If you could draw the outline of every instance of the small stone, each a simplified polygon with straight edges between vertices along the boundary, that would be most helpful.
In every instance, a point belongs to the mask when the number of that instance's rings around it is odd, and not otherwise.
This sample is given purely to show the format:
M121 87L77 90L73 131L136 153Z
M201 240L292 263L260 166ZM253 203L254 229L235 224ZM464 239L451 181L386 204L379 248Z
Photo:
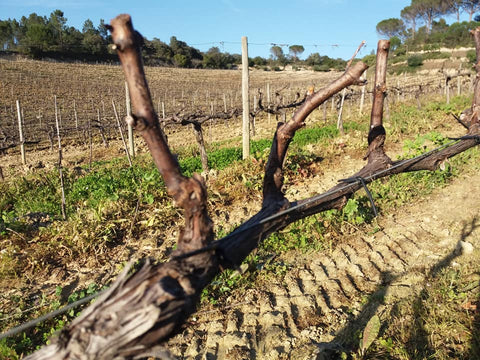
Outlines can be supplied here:
M461 255L465 255L470 254L472 253L474 249L472 244L471 243L460 240L461 241L458 241L455 251L456 254Z

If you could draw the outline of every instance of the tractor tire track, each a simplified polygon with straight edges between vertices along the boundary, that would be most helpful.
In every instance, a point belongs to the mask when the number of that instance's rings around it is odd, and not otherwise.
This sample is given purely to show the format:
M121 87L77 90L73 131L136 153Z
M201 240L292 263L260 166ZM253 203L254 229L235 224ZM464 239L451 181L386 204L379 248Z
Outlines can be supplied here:
M304 359L317 358L322 343L335 348L343 330L361 313L367 298L380 294L385 297L381 306L389 306L402 297L414 295L422 285L427 274L453 251L462 235L462 225L476 217L480 209L480 195L465 184L479 184L480 175L473 175L466 179L458 179L448 186L435 192L426 199L412 205L402 207L395 215L378 219L382 230L372 235L357 234L345 240L330 253L316 253L299 256L295 265L285 276L272 279L266 287L251 289L237 296L243 301L241 306L223 311L198 313L184 331L170 340L168 346L174 356L183 359ZM480 246L478 230L466 241L471 241L476 248ZM454 261L461 261L461 256Z

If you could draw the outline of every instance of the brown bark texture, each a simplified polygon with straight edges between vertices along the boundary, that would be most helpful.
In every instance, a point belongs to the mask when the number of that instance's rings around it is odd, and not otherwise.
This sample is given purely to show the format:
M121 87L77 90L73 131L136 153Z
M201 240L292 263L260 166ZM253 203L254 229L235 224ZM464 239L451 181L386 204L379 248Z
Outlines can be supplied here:
M296 131L304 126L307 116L325 101L346 87L357 83L367 66L360 61L351 66L335 81L317 92L310 91L303 102L288 122L278 124L265 170L262 207L259 212L224 238L213 241L212 223L206 211L206 186L198 174L189 179L183 176L166 143L152 104L139 51L141 37L133 28L130 16L120 15L111 21L110 29L130 90L134 110L133 123L146 141L169 192L185 213L185 225L179 236L177 249L170 261L157 265L147 260L141 269L128 276L125 271L100 298L62 331L53 342L26 358L34 359L132 359L148 356L166 357L166 352L158 346L178 329L194 311L202 289L223 269L238 266L255 247L270 234L297 220L325 210L343 207L351 196L362 187L361 181L368 183L382 177L407 171L434 170L446 159L478 144L479 125L477 120L471 122L467 138L454 143L453 145L418 158L393 162L384 152L385 131L382 124L382 105L386 90L386 63L389 45L388 41L380 41L378 47L375 92L371 123L368 139L367 164L357 173L325 193L297 202L290 202L283 194L283 165L288 147Z
M472 119L476 119L474 121L478 123L480 115L480 57L480 27L478 27L470 32L473 36L476 48L476 59L477 61L475 66L476 74L474 86L474 98L472 108Z

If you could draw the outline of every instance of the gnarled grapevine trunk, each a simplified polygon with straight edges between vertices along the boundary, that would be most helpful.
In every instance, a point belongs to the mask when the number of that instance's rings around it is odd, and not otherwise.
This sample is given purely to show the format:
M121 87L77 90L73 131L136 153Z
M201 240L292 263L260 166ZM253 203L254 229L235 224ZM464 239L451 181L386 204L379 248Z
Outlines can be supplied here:
M278 124L265 171L262 208L259 212L223 239L213 241L212 223L207 212L205 183L200 176L184 177L165 140L152 104L139 51L141 36L134 30L129 15L121 15L111 21L110 29L129 87L134 110L132 124L142 135L165 182L169 193L184 211L185 224L179 236L177 249L168 263L154 265L147 260L140 270L129 276L122 274L107 292L62 331L52 343L31 355L28 359L115 359L136 358L149 355L165 356L165 352L158 346L181 326L187 317L193 313L202 289L223 269L240 264L262 239L294 221L330 208L341 208L362 185L378 178L402 172L437 168L445 159L478 144L479 127L475 101L469 132L470 137L424 157L394 162L385 154L383 146L386 136L382 122L384 97L386 93L386 65L389 42L382 39L378 46L374 101L368 138L367 164L346 183L342 183L327 192L299 202L290 202L283 193L283 167L288 147L296 131L305 125L305 120L312 111L342 89L356 83L368 66L360 61L350 67L334 82L317 92L310 92L288 122ZM476 88L475 99L479 98L480 90ZM480 34L476 30L475 39Z

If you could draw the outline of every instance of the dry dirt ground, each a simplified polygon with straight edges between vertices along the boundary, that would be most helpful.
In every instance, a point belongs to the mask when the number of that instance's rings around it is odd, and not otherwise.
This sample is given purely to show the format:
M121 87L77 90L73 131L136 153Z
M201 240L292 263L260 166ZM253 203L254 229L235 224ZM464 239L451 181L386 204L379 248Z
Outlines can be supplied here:
M372 235L358 231L343 241L329 253L292 254L294 266L283 276L269 278L246 292L233 294L219 309L199 311L190 321L183 331L168 342L168 347L176 357L187 359L314 359L329 358L328 350L337 349L357 331L363 329L368 320L375 314L387 314L396 303L407 297L414 297L428 284L427 279L447 267L455 267L468 262L476 263L480 254L480 238L479 223L480 197L477 190L480 173L456 179L448 186L415 203L404 206L390 216L380 216L378 220L379 231ZM459 241L468 242L463 251L459 247ZM473 253L468 252L473 244Z
M428 277L444 268L475 261L480 256L480 231L476 228L479 222L480 196L477 190L480 174L473 173L456 179L451 184L416 202L397 209L392 215L378 217L378 230L374 234L352 227L352 233L328 252L312 253L291 252L286 254L283 260L291 265L286 273L276 276L258 277L256 284L246 292L236 291L217 307L203 306L187 323L183 330L166 344L172 355L181 359L314 359L329 358L328 351L339 348L366 324L373 314L384 315L389 313L394 305L406 297L414 297L426 286ZM364 165L359 151L351 155L341 154L342 161L325 164L325 171L288 189L287 194L292 198L304 198L315 192L322 192L334 185L338 179L347 177ZM65 157L70 166L85 163L85 149L67 148ZM117 143L106 149L98 144L94 149L94 160L112 158L112 153L121 152L121 145ZM460 240L473 244L474 253L464 254L456 248ZM11 175L24 172L8 156L2 166L9 164ZM54 163L55 155L45 152L32 162ZM259 204L248 206L247 218ZM111 278L115 264L109 269L105 278ZM261 132L271 131L265 123ZM139 244L141 254L148 251ZM91 269L85 275L90 278Z

